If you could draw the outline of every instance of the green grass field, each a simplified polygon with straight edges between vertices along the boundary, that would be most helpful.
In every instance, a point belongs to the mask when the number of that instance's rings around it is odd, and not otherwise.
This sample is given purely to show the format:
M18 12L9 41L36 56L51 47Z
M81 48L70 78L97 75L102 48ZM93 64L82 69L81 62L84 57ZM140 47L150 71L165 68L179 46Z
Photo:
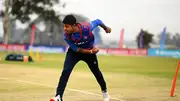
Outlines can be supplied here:
M180 101L180 77L178 77L175 94L175 97L170 97L169 95L172 83L172 80L174 76L177 65L178 59L173 58L151 57L136 57L114 56L104 56L98 55L99 62L99 66L103 74L108 86L109 92L112 98L111 101L166 101ZM42 54L42 61L40 62L29 63L0 61L0 101L48 101L50 97L54 96L56 88L63 65L65 54ZM102 101L100 89L94 77L90 71L87 65L83 62L79 62L75 67L70 77L64 96L64 101ZM4 53L0 53L0 57L3 58L5 57L6 53L2 52Z

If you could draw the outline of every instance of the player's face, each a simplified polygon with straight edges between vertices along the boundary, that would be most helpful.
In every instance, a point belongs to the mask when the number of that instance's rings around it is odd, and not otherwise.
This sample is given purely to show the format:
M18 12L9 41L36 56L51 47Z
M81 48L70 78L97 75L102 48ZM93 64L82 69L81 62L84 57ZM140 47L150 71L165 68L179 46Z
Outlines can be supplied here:
M64 29L65 33L69 34L73 33L73 26L74 25L64 24Z

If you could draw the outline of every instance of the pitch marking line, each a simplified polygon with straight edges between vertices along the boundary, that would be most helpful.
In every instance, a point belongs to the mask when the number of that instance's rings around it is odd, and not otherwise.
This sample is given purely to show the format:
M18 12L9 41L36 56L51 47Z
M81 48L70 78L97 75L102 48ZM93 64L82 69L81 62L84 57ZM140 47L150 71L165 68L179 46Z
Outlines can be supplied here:
M23 80L15 80L8 78L0 78L2 80L7 80L14 81L22 83L26 83L29 84L42 86L51 88L55 88L55 87L48 85L45 84L32 82ZM85 91L81 90L74 89L68 88L67 89L67 90L77 92L86 94L91 95L97 96L101 97L103 95L98 94ZM116 100L119 101L124 101L126 100L122 100L117 98L111 97L110 99Z

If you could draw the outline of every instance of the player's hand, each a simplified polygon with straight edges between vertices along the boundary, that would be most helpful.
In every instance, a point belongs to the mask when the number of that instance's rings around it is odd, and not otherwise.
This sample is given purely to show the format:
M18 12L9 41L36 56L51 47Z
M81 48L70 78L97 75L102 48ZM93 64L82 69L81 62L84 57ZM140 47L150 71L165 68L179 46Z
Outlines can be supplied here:
M107 27L106 31L105 29L106 33L111 33L111 28L109 27Z
M92 53L95 54L99 52L99 49L95 47L95 48L92 49Z

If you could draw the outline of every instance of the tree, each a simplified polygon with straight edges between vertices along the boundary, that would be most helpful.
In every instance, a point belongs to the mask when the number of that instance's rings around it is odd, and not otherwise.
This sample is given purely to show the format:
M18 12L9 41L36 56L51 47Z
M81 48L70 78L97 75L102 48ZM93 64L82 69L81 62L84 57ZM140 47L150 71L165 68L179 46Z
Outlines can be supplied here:
M31 22L35 24L36 24L35 38L34 43L34 44L39 45L61 46L65 46L66 44L66 42L64 40L63 29L63 25L62 23L58 24L52 23L52 21L45 20L43 17L40 16ZM11 41L12 43L21 44L29 44L30 41L32 28L30 24L29 25L26 29L17 29L13 27L12 28L13 35L11 37ZM84 16L85 15L74 14L78 20L79 21L81 22L85 21L89 21L89 18ZM44 29L40 29L43 25L46 28ZM66 15L61 14L61 18ZM14 23L16 22L12 22L11 25ZM42 26L39 26L40 25ZM10 44L10 41L9 42Z
M136 40L138 48L150 48L149 44L152 42L153 42L153 37L154 35L150 33L149 32L142 29L141 30L140 32L136 38Z
M172 44L173 42L172 37L172 33L168 32L165 34L165 44ZM158 34L157 38L158 36L158 42L160 42L162 37L162 34Z
M59 0L5 0L5 11L3 11L3 14L1 14L4 19L4 43L7 44L8 42L8 29L9 19L15 19L19 20L23 23L26 23L30 21L30 15L34 14L38 14L36 15L40 16L44 17L45 20L50 20L55 23L60 25L61 21L59 18L60 15L56 14L56 12L52 9L53 5L59 3ZM61 6L64 7L64 5Z
M165 34L165 43L166 45L175 47L176 50L179 46L180 48L180 33L172 34L174 33L168 32ZM161 38L161 34L158 34L157 37L158 42L160 43ZM174 48L173 47L173 49L174 49Z
M180 33L177 33L174 35L175 39L175 43L177 47L180 47ZM173 40L174 40L174 39L173 38Z

